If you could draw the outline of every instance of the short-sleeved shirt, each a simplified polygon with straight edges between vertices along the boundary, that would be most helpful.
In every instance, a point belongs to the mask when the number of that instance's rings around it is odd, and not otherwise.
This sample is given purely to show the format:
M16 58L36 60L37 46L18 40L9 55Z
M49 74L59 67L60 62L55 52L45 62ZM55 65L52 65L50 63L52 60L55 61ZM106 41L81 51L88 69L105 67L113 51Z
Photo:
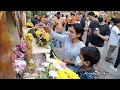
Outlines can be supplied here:
M80 70L82 66L81 66L77 73L81 79L95 79L95 68L94 70L92 66L89 70L83 70L85 71Z
M98 47L103 47L104 43L104 40L99 37L93 33L92 34L90 37L91 38L90 41L91 44ZM110 36L110 29L108 25L106 24L102 25L99 25L98 27L101 35L106 36Z
M96 20L94 20L90 22L89 27L90 28L97 28L99 26L99 22Z
M118 46L119 44L120 36L117 34L120 34L120 31L118 27L117 26L113 26L111 30L111 31L108 43L109 45Z

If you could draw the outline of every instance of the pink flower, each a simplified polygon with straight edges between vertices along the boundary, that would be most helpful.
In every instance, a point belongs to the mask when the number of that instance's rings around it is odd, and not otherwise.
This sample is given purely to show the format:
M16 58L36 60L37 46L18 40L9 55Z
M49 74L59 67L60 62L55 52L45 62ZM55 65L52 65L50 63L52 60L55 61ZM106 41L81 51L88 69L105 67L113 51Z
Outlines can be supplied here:
M65 69L66 67L67 69L66 63L62 62L61 61L60 66Z

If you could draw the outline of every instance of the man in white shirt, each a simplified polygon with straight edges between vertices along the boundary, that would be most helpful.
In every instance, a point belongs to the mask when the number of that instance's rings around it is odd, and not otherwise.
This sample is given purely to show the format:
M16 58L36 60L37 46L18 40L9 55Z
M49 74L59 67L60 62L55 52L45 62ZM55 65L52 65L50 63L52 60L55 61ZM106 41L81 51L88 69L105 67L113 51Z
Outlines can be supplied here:
M120 42L119 44L120 36L120 28L119 30L120 26L120 18L116 18L114 21L114 26L112 27L110 37L108 43L110 45L109 49L107 53L107 56L105 60L106 61L110 63L113 63L112 59L114 58L111 58L111 54L113 53L117 46L119 46Z

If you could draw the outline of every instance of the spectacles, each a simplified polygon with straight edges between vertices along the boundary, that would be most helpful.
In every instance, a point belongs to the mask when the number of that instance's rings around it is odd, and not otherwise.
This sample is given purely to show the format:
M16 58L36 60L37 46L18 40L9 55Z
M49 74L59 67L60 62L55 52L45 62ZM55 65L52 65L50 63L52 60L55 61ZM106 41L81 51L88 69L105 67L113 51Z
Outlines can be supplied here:
M77 34L71 30L68 30L68 33L73 34Z

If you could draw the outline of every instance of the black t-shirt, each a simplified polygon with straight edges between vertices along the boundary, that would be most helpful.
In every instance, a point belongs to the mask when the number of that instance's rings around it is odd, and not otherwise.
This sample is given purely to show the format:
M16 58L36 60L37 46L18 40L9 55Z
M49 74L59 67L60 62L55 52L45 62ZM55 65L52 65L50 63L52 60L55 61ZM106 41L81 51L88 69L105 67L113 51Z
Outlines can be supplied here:
M97 28L99 26L99 22L96 20L94 20L90 22L89 28L94 29L92 28Z
M103 47L104 43L104 40L103 40L99 37L93 33L92 34L90 37L91 37L90 42L91 44L96 46L99 47ZM101 35L105 36L106 35L110 36L110 29L108 25L106 24L102 25L99 25L98 27Z

